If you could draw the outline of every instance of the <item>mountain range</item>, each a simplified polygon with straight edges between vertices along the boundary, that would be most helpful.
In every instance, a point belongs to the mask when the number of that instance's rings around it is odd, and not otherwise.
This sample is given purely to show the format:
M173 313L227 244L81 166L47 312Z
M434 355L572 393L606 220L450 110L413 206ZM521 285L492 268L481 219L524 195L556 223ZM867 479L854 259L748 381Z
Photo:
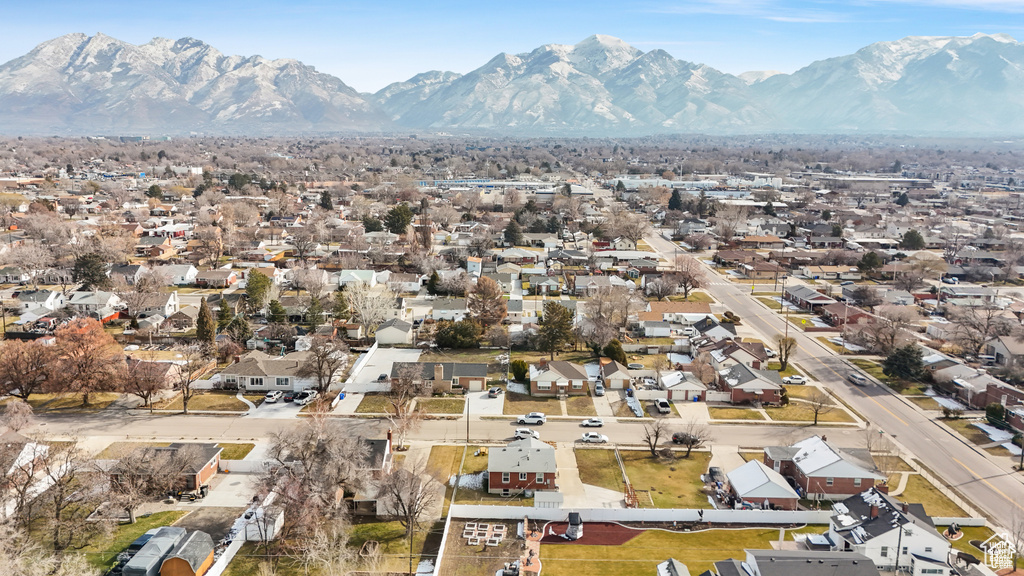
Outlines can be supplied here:
M0 66L0 130L9 134L216 134L241 135L442 132L457 131L500 135L631 136L679 133L735 134L776 132L791 133L1019 134L1024 131L1024 45L1003 34L962 37L914 37L872 44L850 55L817 61L793 73L749 72L737 76L675 58L663 50L642 51L617 38L596 34L574 45L549 44L523 54L500 54L467 75L430 70L371 94L357 92L341 80L295 60L224 55L206 43L188 37L176 41L159 38L138 46L103 35L70 34L42 43L27 54Z

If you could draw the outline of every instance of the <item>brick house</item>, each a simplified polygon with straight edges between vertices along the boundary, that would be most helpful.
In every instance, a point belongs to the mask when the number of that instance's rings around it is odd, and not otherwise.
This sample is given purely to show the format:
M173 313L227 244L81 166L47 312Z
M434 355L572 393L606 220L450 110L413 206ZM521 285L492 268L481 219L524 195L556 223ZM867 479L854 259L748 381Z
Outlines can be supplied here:
M225 288L235 284L238 280L237 273L232 270L218 270L201 271L196 277L196 284L200 286L216 287Z
M747 264L741 264L739 267L740 271L748 278L757 279L775 279L781 276L785 276L787 272L785 268L774 262L755 262Z
M734 404L749 403L776 404L780 403L783 386L782 380L775 371L764 371L752 368L743 364L735 364L726 373L719 376L719 383L722 388L730 393L730 402Z
M779 237L772 235L749 235L739 241L741 247L745 249L782 249L785 245L784 241Z
M556 471L555 448L532 437L511 442L505 447L490 449L488 455L488 493L506 496L517 494L525 490L558 490L555 481Z
M553 396L584 395L588 393L589 376L583 366L565 361L556 361L546 362L542 361L538 366L530 365L530 384L531 394L535 396Z
M175 484L178 489L189 491L198 490L201 486L208 485L219 469L221 453L223 449L215 444L207 443L173 443L167 446L154 447L150 446L137 448L145 453L144 462L159 462L165 459L174 461L173 468L180 471L181 481ZM116 463L114 468L110 469L111 480L117 483L119 476ZM152 473L161 473L158 469Z
M804 285L790 286L785 288L784 299L794 304L800 308L814 312L825 306L836 303L836 300Z
M391 378L397 378L406 367L412 367L418 369L422 382L430 385L433 392L472 391L484 391L487 380L487 363L421 362L395 362L392 367Z
M802 498L822 498L833 499L850 497L874 486L876 482L885 481L884 477L876 473L870 454L865 451L841 451L828 445L822 437L813 436L790 446L769 446L764 449L764 464L782 475L793 479Z
M862 309L843 303L836 303L821 307L820 312L821 317L827 322L833 326L842 326L845 324L855 324L861 321L869 322L873 319L872 315Z

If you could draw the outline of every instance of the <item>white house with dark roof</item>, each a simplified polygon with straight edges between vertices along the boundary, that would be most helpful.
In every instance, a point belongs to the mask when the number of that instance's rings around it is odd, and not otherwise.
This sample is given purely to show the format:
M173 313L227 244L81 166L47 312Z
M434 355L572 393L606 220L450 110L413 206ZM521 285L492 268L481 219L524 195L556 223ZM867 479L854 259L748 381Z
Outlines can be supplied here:
M304 363L309 356L309 352L296 352L283 356L271 355L258 351L252 351L243 356L240 360L223 369L220 374L221 380L224 384L230 386L237 385L240 390L261 392L274 390L289 391L299 391L317 386L315 377L301 376L300 372Z

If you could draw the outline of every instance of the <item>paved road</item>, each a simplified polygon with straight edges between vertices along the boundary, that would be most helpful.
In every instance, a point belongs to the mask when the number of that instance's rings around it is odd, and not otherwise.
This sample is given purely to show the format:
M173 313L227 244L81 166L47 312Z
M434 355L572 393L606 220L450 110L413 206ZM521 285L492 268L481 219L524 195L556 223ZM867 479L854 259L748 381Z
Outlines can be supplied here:
M996 523L1004 527L1015 525L1014 518L1024 519L1024 478L1010 469L1008 464L998 462L976 448L965 444L946 429L927 417L911 403L883 386L877 384L862 389L849 384L846 377L854 368L818 341L792 326L787 333L798 341L798 349L791 361L795 362L812 378L825 385L862 415L864 419L891 435L900 446L941 477ZM707 290L720 302L739 316L743 322L762 334L769 345L775 336L786 328L784 319L751 297L749 287L713 280ZM665 258L671 258L677 249L669 240L653 236L645 240ZM718 278L709 267L709 277ZM831 441L834 433L829 431Z

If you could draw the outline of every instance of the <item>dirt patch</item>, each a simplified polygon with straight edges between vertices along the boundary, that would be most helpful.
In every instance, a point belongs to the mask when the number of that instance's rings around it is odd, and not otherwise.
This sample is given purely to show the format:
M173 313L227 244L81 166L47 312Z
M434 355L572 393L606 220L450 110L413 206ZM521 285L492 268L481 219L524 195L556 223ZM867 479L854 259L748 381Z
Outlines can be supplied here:
M542 544L605 545L622 545L642 533L643 529L631 529L618 524L610 523L583 523L583 537L573 542L560 536L565 533L568 527L568 522L554 522L546 525L544 535L541 541Z
M191 530L199 530L209 533L216 543L226 536L234 522L245 510L245 508L225 507L209 507L201 508L197 507L174 525Z

